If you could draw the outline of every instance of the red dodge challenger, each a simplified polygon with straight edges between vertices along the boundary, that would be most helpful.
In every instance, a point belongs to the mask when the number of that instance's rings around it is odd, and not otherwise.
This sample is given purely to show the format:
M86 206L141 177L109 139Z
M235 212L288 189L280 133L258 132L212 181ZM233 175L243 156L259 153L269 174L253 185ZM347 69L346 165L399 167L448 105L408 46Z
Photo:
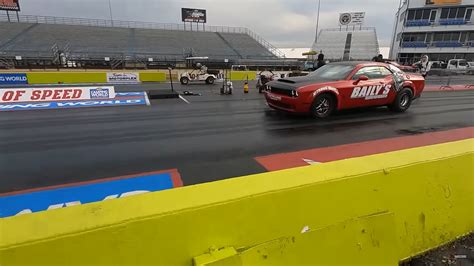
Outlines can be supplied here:
M425 85L425 80L421 75L410 73L405 73L393 65L374 62L340 62L326 65L304 77L298 77L281 79L267 83L268 86L265 95L268 105L275 109L295 113L308 113L318 118L324 118L330 116L334 111L353 108L375 106L388 106L392 111L403 112L409 108L413 100L420 97Z

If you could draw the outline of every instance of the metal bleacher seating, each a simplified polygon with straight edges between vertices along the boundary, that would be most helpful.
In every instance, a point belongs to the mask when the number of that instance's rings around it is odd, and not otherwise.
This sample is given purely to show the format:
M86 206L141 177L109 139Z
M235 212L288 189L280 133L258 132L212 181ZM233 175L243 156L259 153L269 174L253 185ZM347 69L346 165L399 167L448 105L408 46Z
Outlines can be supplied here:
M0 46L6 45L9 41L10 42L16 37L20 34L25 31L33 25L34 24L22 23L11 23L11 24L7 26L2 23L0 23Z
M339 61L344 59L344 55L346 48L348 48L350 60L370 60L379 53L379 47L375 28L363 28L352 30L338 29L331 29L321 30L318 36L318 41L313 46L313 50L318 51L322 51L324 54L326 59L333 61ZM349 34L351 35L350 42L347 43Z
M138 22L126 22L98 20L28 16L19 16L23 22L1 22L3 18L0 19L0 52L20 55L45 53L43 54L51 54L53 46L62 49L66 46L68 54L100 58L106 56L125 56L144 55L167 58L183 58L183 56L206 56L212 59L220 59L224 58L235 59L276 59L284 56L281 52L256 34L245 28L219 27L207 26L205 30L193 31L184 28L182 24L165 24Z
M250 36L246 34L236 33L216 33L219 35L243 58L260 58L258 57L265 58L272 57L272 53L268 50L263 47L260 43L256 42Z
M314 45L313 50L320 51L324 53L326 59L333 60L341 60L344 54L345 44L347 36L347 32L323 30L319 33L318 42Z

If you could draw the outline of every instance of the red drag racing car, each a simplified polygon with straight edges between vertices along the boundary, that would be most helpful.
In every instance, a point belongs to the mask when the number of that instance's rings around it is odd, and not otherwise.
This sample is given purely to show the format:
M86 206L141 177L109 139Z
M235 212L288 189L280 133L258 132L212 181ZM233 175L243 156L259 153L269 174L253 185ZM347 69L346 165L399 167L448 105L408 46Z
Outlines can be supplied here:
M276 109L294 113L308 113L318 118L324 118L330 116L335 110L374 106L388 106L392 111L403 112L409 108L413 100L420 97L425 85L425 80L421 75L404 72L392 65L374 62L341 62L326 65L304 77L287 78L269 82L265 96L269 106Z

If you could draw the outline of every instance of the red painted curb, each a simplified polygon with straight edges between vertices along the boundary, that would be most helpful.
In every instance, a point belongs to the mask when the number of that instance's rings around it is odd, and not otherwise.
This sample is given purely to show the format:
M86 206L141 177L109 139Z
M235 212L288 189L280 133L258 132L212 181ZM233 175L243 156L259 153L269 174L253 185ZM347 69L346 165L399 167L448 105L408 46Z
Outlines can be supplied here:
M308 162L302 159L317 162L327 162L388 152L418 147L432 145L449 142L472 138L474 137L474 127L463 128L438 132L428 133L417 135L370 141L330 147L312 149L287 153L256 157L255 160L269 171L273 171L286 169L303 166L307 166Z

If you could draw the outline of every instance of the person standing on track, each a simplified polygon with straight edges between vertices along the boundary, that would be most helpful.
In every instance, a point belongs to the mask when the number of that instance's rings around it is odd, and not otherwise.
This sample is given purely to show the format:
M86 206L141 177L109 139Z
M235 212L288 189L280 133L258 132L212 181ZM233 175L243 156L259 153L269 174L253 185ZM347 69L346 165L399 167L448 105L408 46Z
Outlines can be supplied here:
M428 55L423 55L420 61L416 62L413 66L417 68L420 72L423 77L426 78L427 75L431 68L431 64L430 64Z

